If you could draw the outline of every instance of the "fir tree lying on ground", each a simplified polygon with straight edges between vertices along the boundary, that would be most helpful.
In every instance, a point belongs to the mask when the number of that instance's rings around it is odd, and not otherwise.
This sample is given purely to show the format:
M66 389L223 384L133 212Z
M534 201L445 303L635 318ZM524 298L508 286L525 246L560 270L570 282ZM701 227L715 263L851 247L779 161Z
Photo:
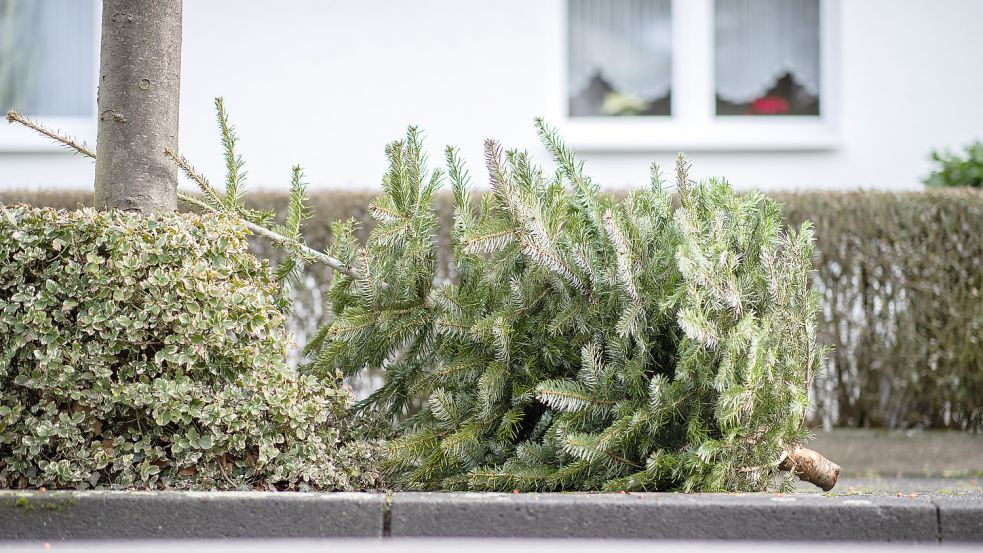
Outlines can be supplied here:
M677 209L653 166L651 186L618 202L603 196L553 130L537 120L538 132L559 167L555 175L542 172L523 151L503 151L493 140L485 144L492 191L475 205L468 193L468 176L454 149L447 149L448 174L456 201L454 248L457 282L435 284L434 197L445 176L427 168L417 130L386 148L390 166L383 182L384 192L370 207L377 224L364 247L356 244L354 222L336 223L331 254L351 270L336 276L329 295L335 318L307 347L314 360L303 370L316 374L353 376L369 367L385 369L385 383L359 407L383 410L396 423L398 437L391 441L387 469L392 485L413 489L536 490L761 490L769 487L780 469L792 471L780 484L788 488L795 473L827 489L834 484L839 468L799 445L809 436L803 425L810 382L825 353L814 338L818 301L807 285L813 251L811 226L783 232L779 205L757 193L736 195L724 181L691 182L683 158L676 165Z

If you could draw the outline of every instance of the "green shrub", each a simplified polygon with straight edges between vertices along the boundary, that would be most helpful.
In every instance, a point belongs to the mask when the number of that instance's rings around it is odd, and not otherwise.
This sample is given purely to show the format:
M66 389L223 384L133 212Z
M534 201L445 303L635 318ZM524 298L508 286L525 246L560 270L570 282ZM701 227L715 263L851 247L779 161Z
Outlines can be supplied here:
M923 181L926 185L932 187L968 187L979 188L983 187L983 142L977 142L965 147L965 155L961 156L950 152L932 152L931 158L939 167Z
M146 216L117 212L71 211L0 205L0 487L19 487L264 488L352 489L375 485L378 475L373 467L378 445L352 437L341 421L352 397L331 375L324 381L291 373L283 364L288 342L278 287L267 265L246 251L246 230L224 217L183 214Z

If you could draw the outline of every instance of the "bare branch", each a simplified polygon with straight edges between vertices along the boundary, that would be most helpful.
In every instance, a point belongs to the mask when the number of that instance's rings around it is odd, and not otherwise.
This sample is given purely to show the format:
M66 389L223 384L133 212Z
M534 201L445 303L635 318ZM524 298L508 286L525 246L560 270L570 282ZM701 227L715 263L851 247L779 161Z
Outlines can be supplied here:
M167 157L171 158L186 177L193 181L206 196L216 204L214 206L203 202L210 211L218 211L217 206L224 205L222 196L213 188L205 177L194 168L188 160L171 148L165 148L164 152Z
M29 128L46 137L84 156L92 159L96 159L96 153L85 145L84 142L80 142L73 137L65 135L47 128L27 117L13 110L7 113L6 117L9 123L17 123Z

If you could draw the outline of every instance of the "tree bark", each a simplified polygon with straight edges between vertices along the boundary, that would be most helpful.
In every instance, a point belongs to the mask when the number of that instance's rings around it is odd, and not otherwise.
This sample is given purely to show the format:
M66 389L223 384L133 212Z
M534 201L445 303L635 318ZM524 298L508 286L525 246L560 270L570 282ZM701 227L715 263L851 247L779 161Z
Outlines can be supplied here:
M798 476L800 480L811 483L826 491L830 491L836 484L841 468L817 452L800 446L794 446L789 449L779 465L780 470L791 471Z
M98 100L99 113L95 186L95 206L99 209L116 209L147 212L177 210L178 167L165 155L165 148L178 149L179 98L182 33L182 0L103 0L100 74Z

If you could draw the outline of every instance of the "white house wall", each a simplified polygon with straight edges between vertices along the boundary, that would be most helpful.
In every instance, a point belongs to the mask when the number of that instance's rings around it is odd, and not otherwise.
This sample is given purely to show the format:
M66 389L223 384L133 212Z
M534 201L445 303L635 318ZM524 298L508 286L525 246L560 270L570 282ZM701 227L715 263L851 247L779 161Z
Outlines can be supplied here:
M385 167L383 144L402 135L408 123L424 128L434 162L440 161L444 144L460 145L478 182L484 182L481 148L483 139L493 136L509 146L529 148L541 159L545 157L531 128L534 115L557 113L563 56L560 0L417 0L410 2L391 0L328 1L185 0L181 133L181 151L214 180L220 180L222 165L212 109L212 97L223 95L239 133L251 184L258 188L285 188L291 164L302 163L314 188L376 188ZM983 0L842 0L839 6L838 146L828 151L697 151L690 154L696 176L724 175L737 185L774 189L915 188L929 169L928 153L932 148L955 147L983 137ZM0 188L90 187L94 165L56 150L28 153L0 149ZM645 182L650 160L672 163L673 152L587 153L588 171L607 186L622 187Z

